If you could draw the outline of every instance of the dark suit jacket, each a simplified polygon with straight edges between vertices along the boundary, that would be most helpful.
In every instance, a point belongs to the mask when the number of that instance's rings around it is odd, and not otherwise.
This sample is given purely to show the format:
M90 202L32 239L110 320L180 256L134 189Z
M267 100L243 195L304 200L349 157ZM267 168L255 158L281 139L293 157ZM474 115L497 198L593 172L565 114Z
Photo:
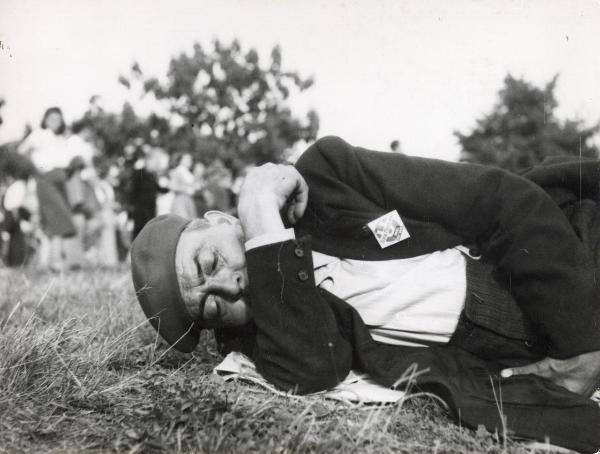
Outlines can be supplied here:
M314 285L312 250L340 257L365 260L380 260L410 257L465 244L476 246L485 260L493 265L497 280L504 281L516 303L514 307L528 322L539 346L530 355L546 354L560 359L600 348L600 303L593 262L558 206L540 187L523 178L492 168L374 152L350 146L339 138L329 137L317 141L300 159L296 166L310 187L309 202L305 215L295 229L297 240L260 247L246 253L255 325L254 359L261 374L281 388L306 393L334 386L353 368L368 372L377 382L391 387L414 366L424 372L415 378L416 386L436 393L448 402L456 417L471 428L483 424L502 433L503 425L516 435L544 440L548 435L553 443L584 451L593 451L600 446L600 408L588 399L578 396L539 377L523 376L500 380L498 373L502 366L520 364L524 358L513 358L512 340L500 326L508 319L495 320L470 314L481 326L471 331L464 316L450 345L428 348L388 346L374 342L357 312L345 302ZM412 237L386 249L381 249L365 223L395 209L399 213ZM480 339L492 332L494 341ZM475 302L467 300L467 307L476 307ZM479 345L492 347L480 352Z

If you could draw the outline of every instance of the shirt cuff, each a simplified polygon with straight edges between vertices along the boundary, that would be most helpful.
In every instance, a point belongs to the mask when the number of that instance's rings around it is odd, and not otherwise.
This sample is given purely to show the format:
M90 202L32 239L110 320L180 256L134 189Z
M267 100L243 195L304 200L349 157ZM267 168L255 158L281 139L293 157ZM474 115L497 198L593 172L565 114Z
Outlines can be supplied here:
M285 241L295 239L295 234L293 228L289 228L275 233L269 233L258 236L251 239L245 242L245 250L247 251L263 246L276 243Z

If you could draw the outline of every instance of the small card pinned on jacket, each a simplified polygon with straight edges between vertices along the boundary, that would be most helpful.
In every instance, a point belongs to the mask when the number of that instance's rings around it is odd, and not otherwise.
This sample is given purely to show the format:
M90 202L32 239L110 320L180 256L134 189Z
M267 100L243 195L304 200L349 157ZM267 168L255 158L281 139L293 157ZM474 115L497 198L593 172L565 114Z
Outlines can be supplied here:
M400 242L411 237L396 209L366 224L373 233L381 248L385 248Z

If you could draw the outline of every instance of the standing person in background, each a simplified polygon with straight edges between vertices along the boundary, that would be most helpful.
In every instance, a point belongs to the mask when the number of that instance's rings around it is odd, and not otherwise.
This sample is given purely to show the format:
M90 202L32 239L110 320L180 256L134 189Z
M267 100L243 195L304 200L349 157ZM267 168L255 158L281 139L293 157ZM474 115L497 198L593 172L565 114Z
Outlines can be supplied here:
M184 153L178 157L178 162L176 167L170 171L170 189L173 193L173 198L170 213L178 215L186 219L193 219L197 217L196 207L192 197L197 187L194 175L191 171L193 163L192 156L188 153Z
M97 157L94 161L97 177L96 183L94 187L96 196L100 208L97 216L99 225L99 229L95 247L95 262L99 265L107 267L112 267L118 265L117 238L117 217L115 211L116 204L113 184L109 181L110 167L109 162L105 159Z
M232 190L233 180L231 171L225 166L223 162L219 160L215 160L207 170L206 184L204 192L208 210L218 210L230 214L235 211L234 198Z
M41 226L44 234L40 246L38 265L43 268L48 267L53 270L58 271L62 270L65 265L63 254L64 239L75 235L76 230L72 220L70 207L68 202L65 188L66 176L66 170L72 158L66 144L65 133L66 126L63 117L62 111L57 107L51 107L45 112L39 129L33 131L19 147L19 152L29 157L36 168L37 197L39 201Z
M138 149L134 155L133 171L131 175L131 184L130 201L132 209L131 216L134 223L132 238L136 237L146 223L151 219L156 216L157 208L156 204L158 194L168 192L168 188L164 188L159 185L157 175L148 167L146 156L143 150Z
M117 249L119 262L126 261L131 244L133 223L132 218L133 211L132 198L132 181L134 161L133 152L132 150L133 146L130 145L125 147L125 157L117 158L114 169L116 173L114 177L115 183L114 187L115 193L115 202L117 214L116 218L117 240Z
M85 251L90 247L90 238L95 238L97 234L98 222L97 217L101 207L95 195L96 175L92 162L93 158L99 153L94 143L94 135L91 120L85 118L72 125L71 134L67 139L67 147L72 158L68 169L68 179L66 185L67 195L72 211L73 221L77 232L75 236L65 240L65 251L66 261L70 268L78 268L85 264Z
M192 197L194 203L196 214L199 217L203 216L204 213L208 210L206 197L204 191L205 193L205 173L206 169L203 163L199 162L195 162L193 169L193 174L196 184L196 188Z
M68 198L72 211L73 221L77 232L75 236L65 240L65 257L70 268L79 268L85 264L85 253L95 241L98 234L99 224L98 216L101 208L95 192L95 188L97 179L93 168L87 165L82 157L78 155L72 159L67 172L68 178L66 185Z
M4 258L7 266L14 267L26 265L35 253L35 221L38 211L38 207L35 182L32 177L34 169L29 160L19 155L9 171L11 175L8 179L9 184L2 198L2 206L4 214L3 230L10 235Z

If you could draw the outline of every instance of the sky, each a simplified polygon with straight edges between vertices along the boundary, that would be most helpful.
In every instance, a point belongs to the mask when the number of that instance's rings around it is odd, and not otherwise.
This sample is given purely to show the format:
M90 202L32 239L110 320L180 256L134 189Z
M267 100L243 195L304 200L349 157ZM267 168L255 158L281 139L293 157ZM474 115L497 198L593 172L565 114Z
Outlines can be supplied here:
M507 72L541 86L560 73L556 92L559 118L580 118L590 125L600 121L600 0L499 0L495 1L337 0L155 0L0 0L0 96L6 100L0 132L0 142L19 138L26 123L37 125L45 108L54 104L62 107L68 121L84 113L91 95L100 94L106 109L119 109L128 94L117 81L119 74L126 74L133 61L138 61L146 75L164 75L171 56L190 50L194 41L207 45L216 37L226 42L238 37L244 48L255 47L265 58L276 43L282 47L284 67L315 78L315 86L292 102L292 109L300 114L313 107L319 114L321 122L320 136L336 134L353 144L380 150L388 149L391 140L399 139L405 153L451 160L458 158L459 148L452 131L469 132L476 119L492 109Z

